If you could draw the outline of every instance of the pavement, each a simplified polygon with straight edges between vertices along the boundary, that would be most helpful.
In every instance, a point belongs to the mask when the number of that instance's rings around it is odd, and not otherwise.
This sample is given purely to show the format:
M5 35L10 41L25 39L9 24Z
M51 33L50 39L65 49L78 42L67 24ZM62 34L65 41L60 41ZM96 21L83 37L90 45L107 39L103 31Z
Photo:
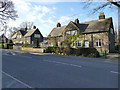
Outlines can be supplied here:
M2 72L3 76L2 78L3 88L118 88L118 76L120 73L118 70L118 60L114 60L98 58L92 58L76 56L69 56L59 55L53 54L55 55L49 54L40 54L24 52L20 52L9 50L3 50L2 59L2 65L3 67Z

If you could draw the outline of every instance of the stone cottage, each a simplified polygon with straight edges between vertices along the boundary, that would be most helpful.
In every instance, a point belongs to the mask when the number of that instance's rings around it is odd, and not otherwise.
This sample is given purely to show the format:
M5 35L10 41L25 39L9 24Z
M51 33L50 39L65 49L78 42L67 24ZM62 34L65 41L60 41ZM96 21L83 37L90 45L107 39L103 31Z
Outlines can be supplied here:
M102 52L106 50L108 52L114 52L115 50L115 36L113 24L112 17L106 18L105 17L104 13L100 13L99 18L98 20L94 20L86 22L79 22L79 21L77 18L74 22L72 21L69 22L68 25L61 26L60 22L59 24L58 22L57 27L53 28L53 29L48 36L48 44L49 46L53 46L55 44L55 40L57 41L58 45L58 46L62 46L64 41L66 38L66 36L71 35L77 35L80 31L81 33L77 38L74 42L73 40L73 47L80 47L82 46L82 42L84 35L85 37L85 47L94 47L100 52Z
M12 34L11 38L14 44L17 43L21 43L22 44L26 42L32 46L36 46L36 43L39 42L39 43L43 41L43 36L39 30L38 28L34 27L33 29L29 30L18 30L17 32L13 33L13 36Z
M3 43L8 43L8 39L3 33L0 37L0 44Z

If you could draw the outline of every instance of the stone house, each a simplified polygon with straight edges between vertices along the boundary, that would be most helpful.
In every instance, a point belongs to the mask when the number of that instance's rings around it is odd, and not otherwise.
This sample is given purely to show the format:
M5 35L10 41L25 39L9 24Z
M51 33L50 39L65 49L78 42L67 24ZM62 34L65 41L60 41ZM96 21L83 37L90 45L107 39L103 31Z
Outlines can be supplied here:
M30 45L32 46L36 46L36 43L39 42L39 43L43 41L43 36L39 30L38 28L34 27L33 29L29 30L18 30L17 32L13 33L13 36L12 34L11 38L14 44L17 43L21 43L22 44L26 42Z
M8 43L8 39L3 33L0 37L0 44L3 43Z
M85 37L85 47L94 47L100 52L104 52L106 50L108 52L114 52L115 50L115 36L113 24L112 17L106 18L105 17L104 13L100 13L99 18L99 20L94 20L86 22L79 22L79 21L77 18L74 22L72 21L69 22L68 25L61 26L60 22L59 24L58 22L57 27L53 28L53 29L48 36L48 44L49 46L53 46L57 40L58 46L63 46L63 43L66 38L66 36L71 35L78 35L76 34L81 33L77 38L74 42L73 40L73 47L80 47L82 46L82 42L84 35Z

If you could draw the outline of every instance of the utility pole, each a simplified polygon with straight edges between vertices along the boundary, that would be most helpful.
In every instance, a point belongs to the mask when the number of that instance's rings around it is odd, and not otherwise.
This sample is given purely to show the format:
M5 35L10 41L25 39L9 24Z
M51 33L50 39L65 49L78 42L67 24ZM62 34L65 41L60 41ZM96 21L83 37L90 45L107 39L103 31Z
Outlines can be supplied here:
M119 45L120 43L120 7L118 7L118 26L119 38ZM120 45L119 47L119 55L120 53Z

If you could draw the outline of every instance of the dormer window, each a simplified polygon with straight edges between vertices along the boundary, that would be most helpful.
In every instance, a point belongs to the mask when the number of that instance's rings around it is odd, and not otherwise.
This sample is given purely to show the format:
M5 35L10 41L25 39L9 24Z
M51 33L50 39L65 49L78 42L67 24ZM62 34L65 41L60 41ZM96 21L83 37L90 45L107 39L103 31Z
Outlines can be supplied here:
M71 30L73 31L68 31L66 32L66 36L69 35L77 35L77 30Z

